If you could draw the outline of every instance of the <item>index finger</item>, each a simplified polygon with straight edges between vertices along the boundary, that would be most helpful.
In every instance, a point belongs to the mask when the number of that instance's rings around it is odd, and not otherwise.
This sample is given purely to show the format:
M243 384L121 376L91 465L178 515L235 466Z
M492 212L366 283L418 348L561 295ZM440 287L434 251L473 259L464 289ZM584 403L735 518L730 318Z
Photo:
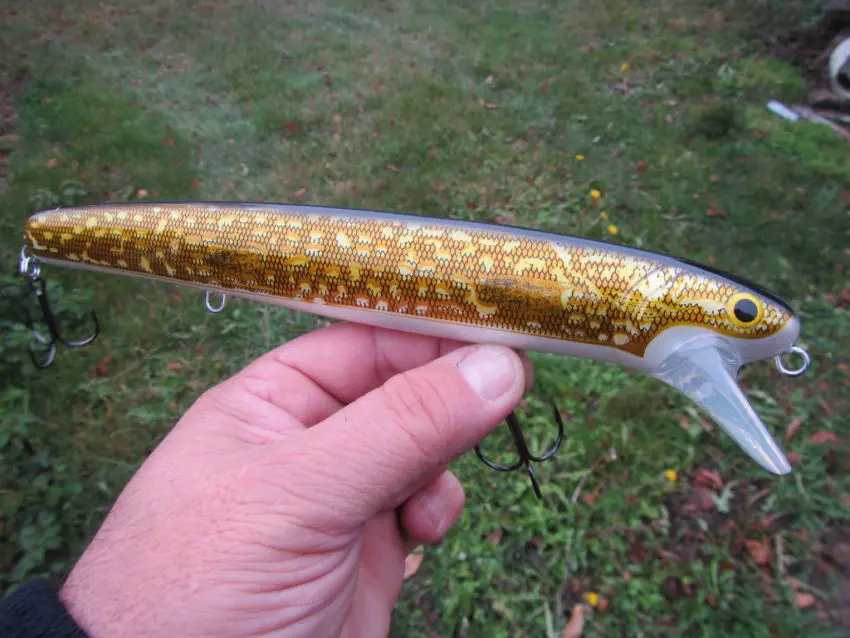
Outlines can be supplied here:
M349 323L338 323L306 334L267 353L250 364L230 380L246 389L253 395L288 413L307 427L322 421L345 405L376 388L398 373L419 367L467 344L463 342Z

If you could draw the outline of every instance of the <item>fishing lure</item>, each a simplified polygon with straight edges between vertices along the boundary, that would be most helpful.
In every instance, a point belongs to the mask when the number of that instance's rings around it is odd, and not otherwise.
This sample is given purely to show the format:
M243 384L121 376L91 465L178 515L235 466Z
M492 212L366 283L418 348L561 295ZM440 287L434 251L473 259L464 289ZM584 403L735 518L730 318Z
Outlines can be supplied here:
M683 259L582 238L490 224L369 211L273 204L213 203L136 203L87 205L40 212L27 219L20 268L32 284L38 280L40 262L160 280L205 289L208 310L222 311L227 295L237 295L335 319L465 341L495 343L519 349L579 357L619 364L648 374L678 389L701 407L763 468L780 476L791 471L787 459L737 384L736 376L743 364L772 357L782 374L801 375L810 364L807 352L795 344L800 332L799 320L787 303L765 289L734 276ZM538 497L540 493L530 462L550 459L563 441L563 424L555 409L559 437L546 455L534 456L529 451L514 413L507 418L520 458L512 467L492 463L476 448L477 455L492 468L504 471L526 468ZM801 367L790 370L782 361L789 352L804 358Z

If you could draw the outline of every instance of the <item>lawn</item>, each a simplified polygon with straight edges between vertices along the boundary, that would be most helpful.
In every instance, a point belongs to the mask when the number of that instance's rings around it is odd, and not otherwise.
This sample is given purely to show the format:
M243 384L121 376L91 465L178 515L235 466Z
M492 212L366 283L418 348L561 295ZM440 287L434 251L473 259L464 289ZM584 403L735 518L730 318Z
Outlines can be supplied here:
M799 313L813 366L802 378L783 378L769 361L753 365L741 377L754 406L790 455L795 471L781 478L766 474L685 399L660 383L611 365L533 354L537 381L519 414L537 450L548 444L553 401L567 420L567 442L552 462L537 467L546 498L538 503L523 476L493 473L469 454L453 465L467 492L467 511L442 545L426 549L420 568L406 583L392 628L397 636L559 636L577 606L583 605L586 636L746 635L751 636L839 636L850 628L850 433L843 418L850 406L847 266L850 257L850 147L822 126L784 121L763 108L767 99L803 100L807 89L800 71L772 57L763 40L817 19L820 2L750 3L610 0L604 3L490 0L486 2L323 0L230 2L81 0L65 9L44 0L0 4L0 256L4 265L2 393L0 409L0 592L39 574L60 580L135 469L198 395L268 349L317 327L320 319L246 301L230 301L225 312L212 316L194 291L107 275L48 268L58 305L72 314L97 309L103 333L88 349L59 351L54 367L40 372L28 363L14 272L27 214L63 203L139 200L224 200L290 202L378 209L507 223L597 238L687 257L751 278L783 295ZM509 442L505 427L484 444L490 454Z

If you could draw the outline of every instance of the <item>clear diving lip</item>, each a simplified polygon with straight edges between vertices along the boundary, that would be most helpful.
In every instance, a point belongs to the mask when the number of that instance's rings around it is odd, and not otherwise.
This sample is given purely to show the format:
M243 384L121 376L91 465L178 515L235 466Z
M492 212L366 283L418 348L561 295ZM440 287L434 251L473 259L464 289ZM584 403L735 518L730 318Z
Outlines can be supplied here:
M747 399L737 382L736 376L742 362L740 356L729 342L721 338L695 339L682 346L668 356L653 375L679 390L704 409L738 444L748 455L768 471L783 476L791 471L790 463Z

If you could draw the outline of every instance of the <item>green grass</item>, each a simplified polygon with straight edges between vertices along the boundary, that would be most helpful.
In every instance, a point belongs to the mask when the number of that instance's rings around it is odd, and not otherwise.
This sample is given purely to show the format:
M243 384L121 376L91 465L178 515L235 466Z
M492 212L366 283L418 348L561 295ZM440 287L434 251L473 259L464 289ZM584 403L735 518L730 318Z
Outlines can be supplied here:
M778 438L796 417L803 429L786 447L801 459L791 476L767 477L684 399L659 383L608 365L535 354L537 381L521 417L537 449L548 445L552 402L568 416L568 441L553 462L538 467L547 499L539 504L522 476L491 473L470 454L454 464L468 495L465 516L440 547L429 548L420 571L406 583L392 630L397 635L517 636L559 635L574 605L593 592L606 601L590 612L585 635L839 635L847 566L834 563L848 517L847 427L849 321L835 300L846 285L850 233L850 167L846 145L820 126L782 121L763 109L767 99L800 100L806 91L797 71L765 56L753 32L774 36L795 20L817 16L808 2L797 2L783 15L714 2L590 3L498 0L461 6L447 0L401 3L343 0L295 3L155 0L129 9L125 3L84 0L62 14L43 0L0 7L0 97L9 114L0 124L2 231L0 257L11 282L24 219L32 211L63 203L146 198L284 201L392 210L509 223L612 240L710 262L773 288L788 299L803 318L802 342L814 356L811 370L801 379L782 378L767 361L745 370L744 381L757 410ZM236 300L220 315L209 315L191 290L49 267L56 302L70 313L97 308L104 332L92 347L59 351L55 367L40 373L27 363L18 300L10 292L3 300L5 392L0 404L0 591L38 574L60 579L128 478L196 396L261 353L318 325L318 319ZM715 469L721 482L711 500L695 486ZM509 441L504 428L484 444L496 456ZM839 445L816 445L809 438L821 430L837 433ZM800 609L791 576L816 602ZM604 193L599 207L590 205L592 187ZM751 548L771 550L759 565ZM612 448L617 459L598 463Z

